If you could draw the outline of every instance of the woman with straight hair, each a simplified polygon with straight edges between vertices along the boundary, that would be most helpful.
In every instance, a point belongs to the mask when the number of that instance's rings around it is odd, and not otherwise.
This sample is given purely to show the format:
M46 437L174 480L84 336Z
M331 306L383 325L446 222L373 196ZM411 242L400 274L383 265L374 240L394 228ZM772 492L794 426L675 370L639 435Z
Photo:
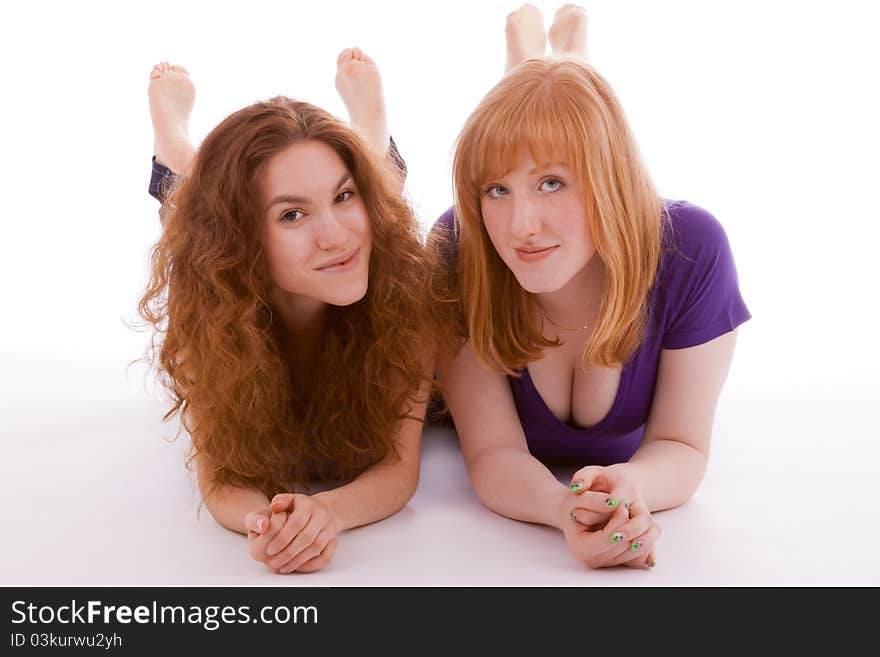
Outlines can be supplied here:
M548 35L554 56L543 57L546 40L539 10L528 4L507 18L508 72L471 113L459 137L453 163L455 205L436 222L429 242L447 265L437 269L433 284L446 339L437 371L456 428L471 481L484 504L501 515L560 528L574 557L592 567L654 567L654 546L661 532L651 513L681 505L695 493L707 466L714 411L733 356L737 327L750 317L739 291L735 265L726 234L715 216L689 202L662 199L652 183L611 86L586 61L586 12L570 4L559 9ZM547 467L558 463L579 468L566 486Z
M222 526L247 534L251 556L276 573L312 572L331 561L341 531L385 518L403 507L415 492L419 477L419 445L434 357L428 346L429 310L425 302L428 265L412 210L402 197L402 164L387 130L379 69L357 48L340 54L336 84L352 118L353 128L314 105L281 96L243 108L222 121L196 149L188 137L187 124L194 100L194 86L185 69L163 63L153 68L149 92L156 142L151 192L162 201L163 233L152 252L150 282L139 304L140 313L155 330L150 354L173 403L165 419L177 414L192 440L189 462L195 464L204 504ZM384 161L390 147L392 163Z

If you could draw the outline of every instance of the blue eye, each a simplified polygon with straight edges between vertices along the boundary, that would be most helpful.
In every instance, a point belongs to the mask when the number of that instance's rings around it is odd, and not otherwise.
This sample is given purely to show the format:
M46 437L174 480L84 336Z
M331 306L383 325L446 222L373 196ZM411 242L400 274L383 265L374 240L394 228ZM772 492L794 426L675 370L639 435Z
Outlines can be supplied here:
M487 187L485 191L485 195L492 199L496 199L508 193L507 189L500 185L492 185Z
M548 178L541 182L540 187L541 191L554 192L564 187L564 183L560 180L556 178Z
M335 199L336 202L343 202L347 200L353 196L354 192L350 191L349 189L338 194Z
M282 214L281 221L290 223L295 221L304 215L300 210L290 210Z

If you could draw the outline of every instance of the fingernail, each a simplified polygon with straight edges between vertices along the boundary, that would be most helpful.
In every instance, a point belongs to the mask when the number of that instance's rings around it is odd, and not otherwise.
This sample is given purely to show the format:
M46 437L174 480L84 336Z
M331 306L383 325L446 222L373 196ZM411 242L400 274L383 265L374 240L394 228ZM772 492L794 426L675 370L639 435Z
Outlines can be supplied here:
M610 539L612 543L618 543L622 541L623 539L623 534L620 532L616 532L611 535Z
M284 563L282 559L275 559L271 561L270 562L270 566L277 569L278 568L284 564L282 563Z
M612 508L616 507L618 503L618 499L615 497L608 497L610 498L606 498L605 502L608 507Z
M262 518L257 520L256 525L258 531L261 532L264 530L265 524L265 519Z
M570 512L570 519L573 521L577 521L577 519L574 512L572 512L574 511Z
M623 504L628 509L631 503L625 498L621 498L621 500Z
M652 560L649 565L651 567L649 568L654 568L656 565L656 560L652 559Z
M631 548L630 548L632 552L636 552L641 548L643 544L642 541L635 541L631 544Z
M570 487L570 491L575 492L580 491L583 487L583 482L579 481L575 481Z

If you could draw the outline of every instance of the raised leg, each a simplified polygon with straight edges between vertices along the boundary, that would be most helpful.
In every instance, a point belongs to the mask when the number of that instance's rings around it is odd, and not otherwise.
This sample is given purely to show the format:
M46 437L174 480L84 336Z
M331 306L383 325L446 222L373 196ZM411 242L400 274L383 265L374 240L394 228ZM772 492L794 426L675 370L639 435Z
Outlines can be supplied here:
M151 116L154 132L154 153L157 161L170 169L176 174L184 176L188 174L196 149L190 138L188 125L195 98L195 87L187 71L184 67L163 62L156 65L151 71L148 92Z
M365 136L376 153L383 157L388 153L390 145L390 132L388 127L385 103L380 72L375 62L358 48L347 48L341 52L337 60L337 72L335 83L338 92L348 112L351 125Z
M572 4L565 4L557 10L554 16L554 20L549 30L549 40L553 53L559 55L573 55L588 60L587 45L587 33L588 23L586 10L582 7Z
M542 13L537 6L529 4L525 4L507 16L505 29L507 52L505 73L529 58L543 57L546 49L547 37L544 30Z

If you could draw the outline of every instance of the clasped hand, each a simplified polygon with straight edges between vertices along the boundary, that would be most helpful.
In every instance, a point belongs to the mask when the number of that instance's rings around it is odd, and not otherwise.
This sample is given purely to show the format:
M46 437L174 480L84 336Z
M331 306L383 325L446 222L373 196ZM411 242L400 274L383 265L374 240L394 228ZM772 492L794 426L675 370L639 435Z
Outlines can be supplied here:
M593 568L611 567L621 565L634 568L651 568L655 564L654 545L661 532L660 528L654 521L638 490L630 480L618 470L608 467L588 466L576 472L572 478L571 493L573 498L563 506L568 509L569 519L563 523L563 530L569 548L575 558Z
M334 517L325 504L315 497L302 494L291 494L285 493L274 496L268 509L249 512L245 518L250 554L252 558L264 564L272 572L286 574L294 571L304 573L313 572L325 566L331 560L336 548L338 531Z

